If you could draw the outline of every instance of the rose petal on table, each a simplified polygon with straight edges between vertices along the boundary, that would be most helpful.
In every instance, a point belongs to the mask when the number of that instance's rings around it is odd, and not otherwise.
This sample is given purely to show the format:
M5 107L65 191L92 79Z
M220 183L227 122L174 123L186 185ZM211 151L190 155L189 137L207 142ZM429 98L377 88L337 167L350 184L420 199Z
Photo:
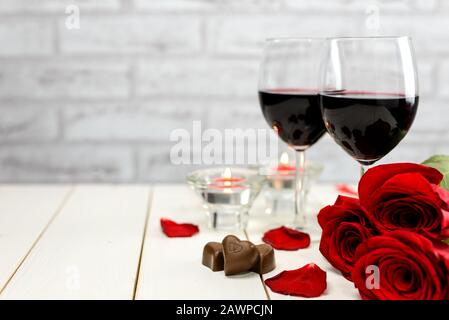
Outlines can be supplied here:
M336 190L340 193L357 197L358 196L358 192L349 186L345 184L339 184L337 185L336 186Z
M160 222L163 233L169 237L190 237L199 232L199 229L197 225L186 223L176 223L176 222L169 219L164 218L160 218Z
M271 245L274 248L280 250L286 250L291 251L305 248L309 247L310 243L310 238L309 234L293 229L283 226L278 228L267 231L263 236L262 240L266 243Z
M327 289L326 272L314 263L310 263L296 270L284 271L273 277L265 280L265 284L274 292L286 295L298 296L310 298L319 296Z

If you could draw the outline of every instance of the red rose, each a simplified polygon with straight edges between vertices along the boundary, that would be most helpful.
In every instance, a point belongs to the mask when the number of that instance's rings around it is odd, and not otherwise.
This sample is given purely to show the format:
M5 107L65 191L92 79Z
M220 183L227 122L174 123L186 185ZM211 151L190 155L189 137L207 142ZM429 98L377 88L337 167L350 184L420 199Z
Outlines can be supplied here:
M399 230L370 238L356 250L356 256L357 262L353 268L352 278L363 299L398 300L434 300L449 299L449 261L444 257L449 257L449 246L439 241L433 241L413 232Z
M449 192L438 186L443 177L441 173L435 169L417 164L401 163L395 164L379 165L367 171L360 181L359 186L360 203L369 214L369 219L381 233L401 229L420 233L427 237L435 239L445 239L449 237Z
M358 199L343 196L339 196L334 205L323 208L318 215L318 221L322 229L322 234L320 244L320 251L326 259L350 281L352 268L355 263L355 253L358 246L375 233L373 229L370 225L366 217L366 213L360 205Z

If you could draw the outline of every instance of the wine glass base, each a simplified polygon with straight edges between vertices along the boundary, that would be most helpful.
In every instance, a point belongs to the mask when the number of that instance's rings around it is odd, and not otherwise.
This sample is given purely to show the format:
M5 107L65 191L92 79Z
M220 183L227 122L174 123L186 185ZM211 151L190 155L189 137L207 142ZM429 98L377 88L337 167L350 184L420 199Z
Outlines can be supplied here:
M320 242L322 232L316 220L315 222L313 216L309 216L306 218L308 218L305 223L299 223L295 221L285 224L283 225L285 226L292 229L302 232L306 233L310 236L311 242Z
M321 239L321 232L318 232L316 229L309 226L300 226L293 224L287 224L285 226L298 231L308 234L312 243L319 242Z

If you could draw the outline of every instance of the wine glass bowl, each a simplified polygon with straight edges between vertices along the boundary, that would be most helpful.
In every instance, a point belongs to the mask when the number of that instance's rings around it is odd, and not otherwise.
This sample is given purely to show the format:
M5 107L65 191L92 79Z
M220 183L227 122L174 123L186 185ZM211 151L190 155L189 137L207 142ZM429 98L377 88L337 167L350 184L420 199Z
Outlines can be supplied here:
M419 101L417 73L411 39L407 37L363 37L361 38L337 38L329 40L321 68L320 101L322 115L327 130L333 139L351 156L363 166L371 165L389 153L405 137L413 122L417 111Z
M263 114L267 122L284 142L294 149L304 150L315 143L325 133L325 129L320 110L317 90L297 89L287 89L280 88L276 89L266 90L259 92L259 99Z
M411 126L416 114L419 97L393 93L386 94L372 93L362 93L340 92L341 93L322 94L320 98L323 106L323 115L328 132L334 139L346 152L363 165L371 165L387 154L404 138Z

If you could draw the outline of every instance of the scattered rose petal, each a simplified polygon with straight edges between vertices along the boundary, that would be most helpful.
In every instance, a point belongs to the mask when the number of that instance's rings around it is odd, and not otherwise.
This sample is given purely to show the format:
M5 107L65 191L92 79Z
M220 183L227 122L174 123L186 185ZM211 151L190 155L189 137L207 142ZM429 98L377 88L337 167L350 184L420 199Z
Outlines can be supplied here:
M199 227L193 224L185 223L180 224L173 221L165 218L161 218L160 220L161 228L162 226L162 231L169 237L190 237L199 232Z
M306 248L310 245L310 236L306 233L293 229L282 226L278 228L267 231L264 235L262 239L265 243L270 244L274 248L280 250L287 250L291 251Z
M269 279L265 280L265 284L274 292L287 295L307 297L308 298L320 296L327 288L326 276L326 272L314 263L310 263L301 268L295 270L285 271Z
M338 184L336 187L337 191L344 194L357 197L358 196L358 192L349 186L345 184Z

